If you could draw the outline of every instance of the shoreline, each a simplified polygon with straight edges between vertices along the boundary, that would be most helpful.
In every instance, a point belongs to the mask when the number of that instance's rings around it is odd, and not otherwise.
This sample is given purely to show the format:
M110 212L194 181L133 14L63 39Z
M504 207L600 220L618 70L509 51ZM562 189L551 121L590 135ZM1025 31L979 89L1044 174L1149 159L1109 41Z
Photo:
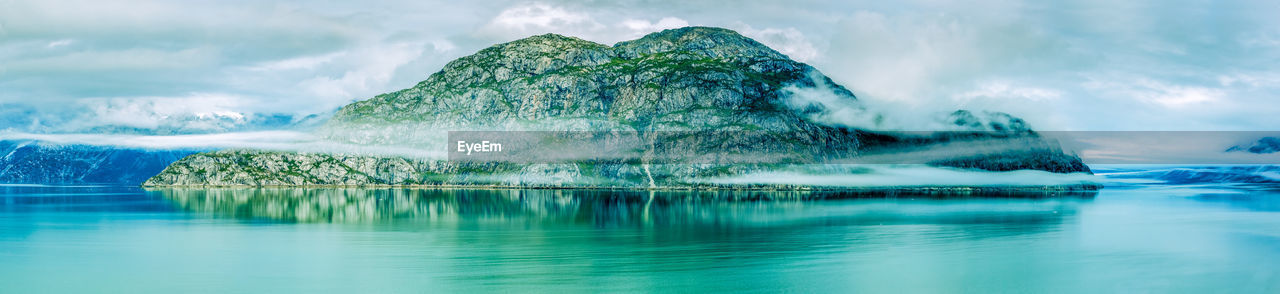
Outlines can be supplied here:
M704 191L708 192L725 191L755 191L800 192L809 191L832 192L916 192L939 193L1010 192L1090 192L1102 190L1105 186L1100 184L1088 185L1040 186L873 186L853 187L831 186L681 186L646 187L587 186L527 186L505 185L383 185L376 185L139 185L144 189L173 189L177 188L196 189L330 189L335 188L400 189L439 189L462 190L589 190L612 191Z

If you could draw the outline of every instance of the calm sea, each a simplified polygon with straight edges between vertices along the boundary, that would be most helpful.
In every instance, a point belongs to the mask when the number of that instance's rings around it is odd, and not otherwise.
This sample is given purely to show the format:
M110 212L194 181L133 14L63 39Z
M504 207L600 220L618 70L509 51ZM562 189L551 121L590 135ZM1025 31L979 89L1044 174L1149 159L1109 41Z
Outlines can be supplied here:
M265 189L145 189L130 187L92 187L0 186L0 293L260 293L305 292L387 293L460 292L568 293L589 292L870 292L875 293L956 292L1103 293L1126 292L1189 293L1280 293L1280 192L1218 188L1210 186L1108 188L1096 193L1055 193L952 196L870 193L778 192L671 192L570 190Z

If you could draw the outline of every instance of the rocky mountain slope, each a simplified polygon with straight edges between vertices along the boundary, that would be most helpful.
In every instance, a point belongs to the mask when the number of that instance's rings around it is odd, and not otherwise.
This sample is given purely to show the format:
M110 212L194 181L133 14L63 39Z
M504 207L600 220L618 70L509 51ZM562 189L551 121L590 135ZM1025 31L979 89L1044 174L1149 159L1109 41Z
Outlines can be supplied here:
M1004 114L957 111L944 123L961 132L918 134L870 131L878 126L855 127L826 124L815 118L832 116L840 106L840 114L861 113L872 124L883 120L875 113L859 107L855 95L814 69L735 32L719 28L693 27L663 31L610 46L553 34L535 36L491 47L453 61L415 86L344 106L317 132L334 141L376 146L444 151L446 130L531 130L624 132L651 143L649 154L672 142L655 139L657 135L688 131L688 136L717 138L692 142L703 150L726 150L775 155L783 159L856 158L861 154L951 142L1001 138L1039 138L1021 120ZM352 152L331 154L243 150L230 150L197 154L177 162L146 182L149 186L380 185L460 185L662 187L703 186L698 179L739 175L768 170L801 168L784 161L729 164L724 162L660 163L641 158L637 160L530 163L449 161L438 158ZM1064 153L1050 144L1034 144L1033 148L978 156L961 156L920 163L989 170L1035 169L1056 172L1089 172L1077 156ZM820 95L824 99L798 99L805 95ZM837 104L814 102L835 100Z

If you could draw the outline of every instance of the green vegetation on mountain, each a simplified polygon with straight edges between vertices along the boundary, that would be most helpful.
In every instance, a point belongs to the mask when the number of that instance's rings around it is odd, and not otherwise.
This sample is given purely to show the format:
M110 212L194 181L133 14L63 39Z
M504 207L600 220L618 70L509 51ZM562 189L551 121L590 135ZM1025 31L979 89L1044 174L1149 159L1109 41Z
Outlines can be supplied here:
M695 135L738 130L740 135L696 142L704 147L775 154L789 159L810 157L815 150L833 151L832 157L849 157L885 146L926 144L946 138L916 138L818 122L814 117L832 112L829 105L812 103L797 106L793 97L801 89L858 107L856 96L809 65L803 64L733 31L718 28L692 27L664 31L610 46L550 33L496 45L453 61L414 87L380 95L342 107L317 133L332 141L361 146L393 146L442 150L445 130L476 130L625 131L647 136L656 132L681 131ZM782 163L725 164L588 161L538 164L449 162L438 158L353 153L331 154L274 151L232 150L195 154L175 163L145 185L251 185L474 185L632 187L708 186L698 179L788 168ZM940 165L992 170L1040 169L1055 172L1088 172L1078 157L1043 148L988 160L984 157L953 158L936 162ZM984 119L967 112L957 112L949 123L974 131L997 131L1001 136L1036 137L1021 120L1008 116Z

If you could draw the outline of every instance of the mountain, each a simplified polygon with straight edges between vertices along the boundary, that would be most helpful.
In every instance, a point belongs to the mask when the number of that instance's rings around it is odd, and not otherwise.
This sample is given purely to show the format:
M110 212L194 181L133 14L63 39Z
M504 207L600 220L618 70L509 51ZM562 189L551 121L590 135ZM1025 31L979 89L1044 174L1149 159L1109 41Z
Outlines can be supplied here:
M1247 146L1243 145L1234 146L1227 149L1226 152L1247 152L1257 154L1268 154L1280 152L1280 138L1276 137L1263 137L1252 144Z
M999 171L1030 169L1064 173L1089 171L1080 159L1041 139L1020 119L1001 113L958 111L942 122L957 132L919 133L874 131L884 119L873 111L863 108L853 93L811 67L730 30L702 26L667 30L610 46L550 33L496 45L453 61L413 87L344 106L316 132L335 142L388 149L444 151L448 131L585 131L615 134L648 144L637 150L643 156L616 160L587 159L564 162L458 162L437 157L369 152L307 153L279 151L229 150L196 154L175 163L145 183L150 186L463 185L578 187L683 187L708 185L701 179L734 176L784 169L820 173L832 171L820 165L795 165L791 163L823 163L830 159L857 159L862 154L887 154L929 146L994 139L1017 139L1024 148L989 154L964 155L920 161L931 165ZM777 156L778 161L726 162L701 151L727 152L747 156ZM867 127L825 123L834 116L850 116L868 122ZM653 158L683 151L692 162L660 162ZM502 133L517 137L526 133Z
M1222 167L1180 168L1168 171L1155 178L1171 184L1213 184L1232 183L1247 184L1280 183L1280 166L1226 166Z
M44 106L57 109L43 109L28 105L16 103L0 103L0 130L11 132L46 134L97 134L174 135L201 134L289 129L304 129L317 126L327 118L328 114L314 114L306 115L283 113L265 113L222 111L191 113L172 113L148 109L155 104L141 103L137 105L132 104L106 105L89 104ZM112 108L129 109L137 112L105 120L96 112ZM127 123L121 120L134 120Z
M148 135L181 135L278 130L283 129L303 129L312 128L321 123L326 118L322 115L315 114L303 116L293 114L224 112L220 113L205 113L174 115L165 115L152 126L144 127L121 125L98 125L85 128L66 130L53 129L51 133L96 133L119 134Z
M1240 166L1211 166L1197 167L1193 166L1150 169L1117 169L1104 174L1107 178L1120 179L1143 179L1159 181L1160 184L1181 185L1216 184L1259 184L1272 185L1280 183L1280 166L1272 165L1242 165Z
M60 145L28 140L0 140L0 183L41 184L99 184L138 185L161 171L170 164L194 152L190 151L160 151L126 148L80 145Z

